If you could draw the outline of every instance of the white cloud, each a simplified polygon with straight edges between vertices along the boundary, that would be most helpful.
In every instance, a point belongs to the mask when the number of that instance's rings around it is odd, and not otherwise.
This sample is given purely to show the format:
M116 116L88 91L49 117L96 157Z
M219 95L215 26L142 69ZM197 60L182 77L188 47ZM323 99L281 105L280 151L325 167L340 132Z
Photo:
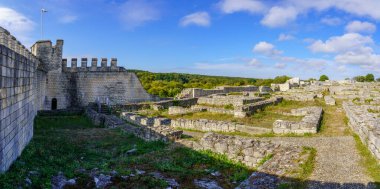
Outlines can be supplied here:
M294 39L294 36L287 34L283 34L283 33L279 35L278 40L281 41L285 41Z
M270 56L278 55L282 53L282 51L276 50L274 45L266 42L264 41L262 41L255 45L254 49L253 47L253 52L256 53L265 55Z
M330 38L324 42L320 40L315 41L314 43L309 46L309 49L313 52L334 53L341 53L349 51L368 51L368 45L370 45L374 43L374 42L371 37L367 36L363 36L357 33L350 33L340 36L335 36Z
M35 27L35 23L31 20L22 14L13 9L5 7L0 7L0 26L6 29L20 41L25 45L30 45L31 41L30 34L34 29Z
M257 67L261 67L262 65L262 64L258 59L252 58L248 63L249 66Z
M276 7L272 7L270 10L261 21L261 25L262 24L269 27L279 27L284 26L290 22L294 21L297 17L298 13L296 9L293 7L280 7L274 6Z
M243 12L256 13L260 13L264 15L264 17L261 22L264 25L270 27L277 27L284 26L293 21L301 14L306 14L312 11L326 11L330 9L334 9L342 11L352 15L371 18L376 20L380 20L380 11L378 11L378 7L380 7L380 0L318 0L314 1L298 0L269 1L247 0L221 0L219 4L220 9L225 13ZM330 25L336 25L342 22L337 18L324 18L321 22Z
M349 32L356 32L361 33L359 32L366 33L374 33L376 30L376 26L374 24L367 22L355 21L353 21L349 23L348 24L345 28L346 31Z
M287 66L286 65L285 63L276 63L274 66L275 68L279 69L283 69Z
M374 53L369 51L367 52L354 52L350 51L342 54L338 54L335 58L335 61L339 63L346 64L363 65L367 65L380 64L380 55Z
M120 6L120 16L122 21L124 22L125 28L129 29L133 29L142 25L148 22L158 20L160 17L160 12L157 8L157 6L153 3L148 2L145 0L129 0Z
M260 13L264 12L266 8L265 4L258 0L222 0L219 4L219 8L220 8L222 12L229 14L242 11L244 12L253 13Z
M324 18L320 21L324 24L331 26L336 26L342 24L342 20L340 18L336 17L326 17Z
M208 13L206 12L195 12L197 13L190 14L182 18L180 22L180 25L184 27L191 25L196 25L206 27L210 25L210 17Z
M65 15L59 19L60 22L66 24L75 22L78 18L77 16L73 15Z

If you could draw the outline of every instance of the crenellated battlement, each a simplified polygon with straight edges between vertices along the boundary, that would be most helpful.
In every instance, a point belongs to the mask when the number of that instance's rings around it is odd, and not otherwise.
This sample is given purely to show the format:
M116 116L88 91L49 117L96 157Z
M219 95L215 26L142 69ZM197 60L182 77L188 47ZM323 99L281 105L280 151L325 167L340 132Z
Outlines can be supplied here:
M110 63L109 67L107 64L108 60L107 58L101 58L100 65L100 67L98 67L98 58L93 58L91 59L91 63L92 64L88 65L89 60L86 58L81 58L80 61L80 66L78 67L79 58L72 58L71 61L71 67L68 67L68 61L65 57L63 60L62 58L62 71L65 72L115 72L124 71L126 70L122 67L118 67L117 64L117 59L112 57Z
M14 52L19 54L32 61L33 62L38 62L38 59L23 45L12 35L11 35L9 31L5 29L0 26L0 45L2 45L8 48Z

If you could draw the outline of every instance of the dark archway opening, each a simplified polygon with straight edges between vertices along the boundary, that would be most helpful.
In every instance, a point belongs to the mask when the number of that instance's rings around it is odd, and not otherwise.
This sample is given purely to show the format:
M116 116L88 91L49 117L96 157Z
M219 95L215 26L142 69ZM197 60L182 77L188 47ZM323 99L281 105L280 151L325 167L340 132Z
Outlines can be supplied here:
M51 109L54 110L58 109L57 108L57 99L55 98L53 98L52 101Z

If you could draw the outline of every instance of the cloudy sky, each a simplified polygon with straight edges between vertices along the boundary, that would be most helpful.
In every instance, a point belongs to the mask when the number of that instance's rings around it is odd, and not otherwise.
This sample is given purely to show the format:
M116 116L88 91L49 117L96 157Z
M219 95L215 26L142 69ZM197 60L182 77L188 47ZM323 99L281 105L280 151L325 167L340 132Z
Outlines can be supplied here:
M266 78L281 75L299 76L305 79L325 74L336 80L371 73L380 78L380 59L378 25L380 18L380 0L375 0L108 0L0 0L0 25L10 31L24 44L29 46L41 38L40 31L40 8L49 10L45 15L45 39L65 39L64 57L99 57L117 57L120 65L133 69L139 69L157 72L178 72L233 76Z

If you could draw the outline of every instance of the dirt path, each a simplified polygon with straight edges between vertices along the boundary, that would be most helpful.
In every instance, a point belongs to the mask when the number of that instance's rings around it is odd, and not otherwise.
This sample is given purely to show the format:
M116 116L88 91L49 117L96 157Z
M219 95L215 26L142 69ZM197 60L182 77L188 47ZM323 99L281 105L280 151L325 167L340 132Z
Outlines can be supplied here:
M354 138L351 136L343 136L339 137L313 137L307 138L301 137L285 137L267 138L270 140L277 143L286 144L293 144L303 146L309 146L317 149L317 153L315 169L309 179L308 189L309 188L375 188L368 184L372 182L372 179L365 174L365 170L360 164L360 160L361 158L356 149Z

